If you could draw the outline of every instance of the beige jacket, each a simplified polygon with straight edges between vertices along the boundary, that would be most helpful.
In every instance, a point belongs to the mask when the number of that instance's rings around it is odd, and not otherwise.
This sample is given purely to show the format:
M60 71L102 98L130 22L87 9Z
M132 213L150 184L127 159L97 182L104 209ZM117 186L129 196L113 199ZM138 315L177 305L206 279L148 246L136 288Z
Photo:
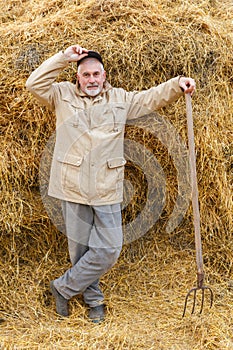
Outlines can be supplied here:
M77 86L69 82L55 82L58 74L70 64L61 51L47 60L31 74L26 83L27 89L43 104L56 112L56 140L52 162L48 195L53 197L79 203L91 205L101 205L119 203L123 200L123 183L125 159L123 146L125 125L127 120L134 119L156 110L176 100L183 94L178 82L179 77L171 79L164 83L145 91L137 92L128 92L120 88L114 88L106 82L102 93L95 98L86 96Z

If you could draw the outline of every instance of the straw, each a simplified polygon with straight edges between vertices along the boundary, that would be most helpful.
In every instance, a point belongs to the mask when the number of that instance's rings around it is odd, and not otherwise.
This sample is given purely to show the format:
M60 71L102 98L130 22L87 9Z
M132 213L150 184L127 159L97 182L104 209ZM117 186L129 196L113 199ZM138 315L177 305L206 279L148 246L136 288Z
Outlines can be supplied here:
M232 134L233 10L232 1L194 1L110 0L16 1L6 0L0 8L1 62L0 87L1 98L0 115L0 153L1 245L0 264L1 268L0 345L1 349L157 349L207 350L233 348L232 327L232 232ZM185 103L183 98L148 119L144 119L135 127L129 124L126 129L126 138L141 147L157 160L157 169L163 169L166 181L166 191L161 194L164 204L158 217L153 223L153 211L156 207L153 202L135 231L136 239L125 244L117 264L102 278L101 283L106 297L107 311L106 321L101 325L95 326L88 321L86 308L80 296L71 300L71 317L60 321L55 312L55 305L49 290L49 281L59 276L70 266L65 235L56 229L44 207L40 193L39 173L41 157L48 141L55 129L55 116L36 101L25 89L25 82L30 73L47 58L75 43L100 52L103 57L109 82L114 86L130 90L143 90L179 75L191 76L196 80L197 91L192 100L193 109L204 263L207 282L214 289L215 301L212 310L204 309L202 317L196 315L182 319L183 304L186 293L196 282L196 275L192 210L188 207L181 222L169 233L166 228L173 211L178 192L177 170L174 164L175 157L161 140L162 129L158 130L159 119L172 125L185 145L187 141ZM134 195L129 206L123 212L123 223L133 222L146 204L148 181L143 170L144 164L128 160L125 176L131 183L128 195L133 191ZM71 65L57 79L75 81L75 65ZM146 162L147 174L153 174L155 163ZM148 224L149 231L141 234L146 219L153 224ZM186 159L185 149L179 148ZM150 180L155 183L157 174Z

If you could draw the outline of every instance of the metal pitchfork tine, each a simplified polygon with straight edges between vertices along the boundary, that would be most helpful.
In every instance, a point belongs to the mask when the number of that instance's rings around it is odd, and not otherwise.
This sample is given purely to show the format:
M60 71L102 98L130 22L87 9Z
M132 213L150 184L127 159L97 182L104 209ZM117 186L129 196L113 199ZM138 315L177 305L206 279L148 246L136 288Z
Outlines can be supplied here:
M195 309L197 296L196 295L199 290L201 291L201 302L200 315L203 309L205 297L205 291L208 290L210 294L210 308L213 303L213 292L211 288L204 285L204 271L203 264L202 249L200 227L200 217L198 199L198 191L196 171L196 160L195 151L194 136L193 125L192 110L191 95L188 93L185 94L186 106L187 119L188 139L189 150L190 164L191 177L192 193L192 199L193 215L195 235L196 260L197 268L197 287L192 288L186 295L183 316L184 318L186 310L188 299L193 292L193 298L192 315Z

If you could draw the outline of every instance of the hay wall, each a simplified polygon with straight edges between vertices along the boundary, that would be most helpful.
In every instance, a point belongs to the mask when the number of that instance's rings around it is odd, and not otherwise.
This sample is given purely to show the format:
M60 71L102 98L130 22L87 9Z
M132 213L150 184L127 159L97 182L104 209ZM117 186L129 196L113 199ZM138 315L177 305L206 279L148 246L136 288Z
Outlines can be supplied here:
M45 211L40 197L38 175L40 158L47 141L54 130L55 123L54 116L45 108L40 106L25 88L25 82L29 74L46 58L74 43L99 51L103 56L109 81L112 85L131 90L145 89L178 75L192 76L197 82L197 92L193 99L193 110L195 121L195 135L204 259L210 282L222 284L222 297L229 297L226 291L232 277L232 131L233 111L232 94L233 72L233 10L232 1L194 1L110 0L19 1L7 0L1 5L0 14L1 21L0 30L2 43L0 83L1 100L0 111L0 190L1 210L0 223L1 247L0 259L1 269L1 310L5 328L2 344L6 348L13 348L12 334L18 334L16 348L37 348L43 340L48 348L45 338L47 321L55 344L59 337L46 309L52 310L48 289L48 281L69 266L65 239L51 223ZM167 174L169 198L161 218L148 235L124 248L118 265L102 280L110 306L116 332L106 341L106 330L102 329L99 341L97 334L91 348L85 335L73 348L128 349L194 349L197 343L197 349L227 349L230 322L224 329L226 336L219 334L216 338L211 331L200 340L204 327L200 320L197 327L189 323L173 327L178 312L175 306L180 307L183 301L180 289L176 299L170 299L173 316L170 316L165 298L172 298L170 293L173 288L190 288L195 278L195 261L192 213L191 208L178 228L169 236L164 228L172 208L177 190L173 175L174 169L170 159L150 135L129 129L129 137L134 140L143 139L145 144L158 158ZM185 103L182 99L160 113L169 118L185 140L186 136ZM148 317L153 320L152 306L154 301L166 321L156 326L163 332L152 336L151 323L144 320ZM148 314L134 327L127 339L128 322L137 307L137 300L142 301L139 314L148 309ZM35 340L30 331L23 341L21 330L36 327L36 317L43 317L43 329ZM66 340L61 338L61 348L72 347L71 323L65 326ZM75 70L74 65L61 74L59 79L74 80ZM171 281L162 286L150 282L153 275L157 275L158 283L164 279ZM74 308L80 307L79 316L86 312L77 303ZM223 321L217 317L218 330ZM211 321L205 320L210 330ZM174 276L184 280L178 283ZM126 307L125 314L118 310ZM129 177L133 170L128 166ZM125 333L120 328L123 321ZM138 335L138 331L143 333L143 339ZM162 264L164 275L159 271ZM144 300L145 294L150 305ZM178 332L180 340L175 340Z

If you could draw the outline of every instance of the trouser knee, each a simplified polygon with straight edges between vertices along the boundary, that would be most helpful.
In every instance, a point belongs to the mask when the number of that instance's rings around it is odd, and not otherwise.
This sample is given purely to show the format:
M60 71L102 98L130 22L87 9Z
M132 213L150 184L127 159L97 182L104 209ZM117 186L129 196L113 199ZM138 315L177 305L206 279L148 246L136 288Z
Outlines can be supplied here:
M98 252L99 256L99 258L104 267L105 272L106 271L108 270L116 263L121 251L121 247L117 247L115 248L108 248L102 249Z

